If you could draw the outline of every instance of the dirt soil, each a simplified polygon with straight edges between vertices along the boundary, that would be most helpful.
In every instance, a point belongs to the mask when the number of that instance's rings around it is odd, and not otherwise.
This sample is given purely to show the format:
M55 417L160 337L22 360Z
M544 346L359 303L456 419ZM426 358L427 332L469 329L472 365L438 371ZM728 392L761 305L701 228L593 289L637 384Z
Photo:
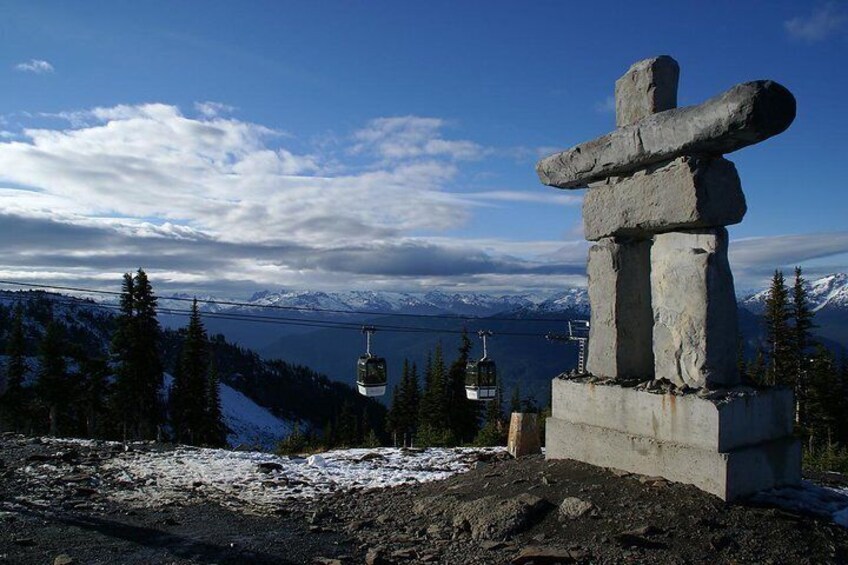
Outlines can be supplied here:
M8 435L0 436L0 563L32 564L147 563L452 563L848 563L848 531L827 519L744 503L727 504L690 486L609 471L570 461L547 462L539 455L516 460L492 455L478 462L474 470L439 482L376 491L337 493L319 500L287 502L270 515L257 515L210 503L199 490L191 503L132 509L102 495L94 478L77 472L80 467L93 468L116 454L107 444L62 451L34 439ZM68 466L64 480L36 481L21 469L34 465ZM147 444L133 449L169 449ZM826 479L838 483L845 479L831 475Z

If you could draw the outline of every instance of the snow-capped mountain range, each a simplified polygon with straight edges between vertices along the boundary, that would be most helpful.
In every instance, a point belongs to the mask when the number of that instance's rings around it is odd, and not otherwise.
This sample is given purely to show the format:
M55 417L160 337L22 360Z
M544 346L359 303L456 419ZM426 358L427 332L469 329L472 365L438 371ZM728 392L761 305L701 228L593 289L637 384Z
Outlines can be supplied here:
M819 312L825 310L848 310L848 273L835 273L808 282L808 296L813 312ZM739 302L742 306L754 313L763 313L770 290L766 289L753 294ZM787 285L792 285L792 280L787 278Z
M449 293L437 290L424 293L369 291L330 292L285 290L275 291L265 290L255 293L247 300L224 300L198 296L203 311L216 312L220 311L261 309L270 307L321 311L338 314L346 312L444 314L482 317L505 313L557 313L569 311L589 315L588 291L584 288L571 288L554 294L531 293L517 294ZM835 273L808 282L809 298L815 312L825 309L848 309L848 273ZM767 288L740 299L739 304L754 313L761 313L768 293ZM181 300L190 299L190 295L171 295ZM246 304L241 306L222 302Z
M539 312L560 312L568 310L575 310L581 313L588 313L588 296L585 288L573 288L554 294L508 294L494 295L482 293L448 293L436 290L424 293L369 291L328 292L316 291L265 290L254 294L246 301L214 299L210 297L196 297L202 302L201 309L205 311L252 310L271 307L321 311L333 313L361 312L378 314L388 313L449 314L465 316L488 316L496 314L522 311ZM163 298L164 303L169 298L177 298L182 301L192 296L181 294ZM231 304L239 302L245 306Z

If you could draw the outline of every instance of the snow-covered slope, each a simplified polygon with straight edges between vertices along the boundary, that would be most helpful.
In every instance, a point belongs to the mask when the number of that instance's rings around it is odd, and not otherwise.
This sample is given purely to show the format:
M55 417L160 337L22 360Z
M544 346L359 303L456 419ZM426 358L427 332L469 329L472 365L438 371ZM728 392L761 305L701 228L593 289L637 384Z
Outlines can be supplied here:
M267 409L258 405L242 393L222 383L219 388L225 424L230 431L228 435L228 443L234 447L242 445L249 446L260 446L266 449L273 449L278 442L288 436L293 431L293 422L278 418Z
M808 283L808 297L814 313L825 310L848 310L848 273L836 273L813 280ZM758 314L764 311L766 301L769 295L769 289L764 289L742 300L740 304L750 311ZM788 285L792 284L792 280L787 280Z
M266 449L273 449L279 441L288 436L292 431L294 426L293 422L279 418L270 412L267 408L260 406L242 393L223 383L218 383L224 421L229 431L226 442L232 447L243 446ZM167 396L173 384L173 377L166 372L164 379L163 396Z

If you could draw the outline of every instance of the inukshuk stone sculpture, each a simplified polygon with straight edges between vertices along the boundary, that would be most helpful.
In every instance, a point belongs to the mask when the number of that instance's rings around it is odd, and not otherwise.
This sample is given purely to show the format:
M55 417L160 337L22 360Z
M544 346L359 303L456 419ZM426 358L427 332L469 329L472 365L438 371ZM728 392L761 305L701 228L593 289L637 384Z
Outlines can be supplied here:
M794 406L791 390L740 387L736 364L738 331L733 280L727 257L728 237L725 226L740 223L747 209L737 170L722 155L782 133L795 118L795 99L789 91L771 80L743 83L700 105L676 109L679 66L670 56L638 61L616 83L616 131L539 161L536 169L543 183L564 189L588 188L582 209L586 239L596 242L589 251L588 273L591 322L587 369L590 375L553 381L553 414L547 426L547 457L566 458L694 484L727 500L800 479L800 447L791 436Z

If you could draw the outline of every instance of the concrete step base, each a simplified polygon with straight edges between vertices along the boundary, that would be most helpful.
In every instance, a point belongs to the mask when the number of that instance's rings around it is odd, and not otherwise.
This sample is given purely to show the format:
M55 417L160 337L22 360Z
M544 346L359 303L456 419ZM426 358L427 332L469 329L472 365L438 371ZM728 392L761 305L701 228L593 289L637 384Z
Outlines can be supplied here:
M598 466L612 468L643 475L664 477L669 480L693 485L726 501L738 499L768 488L800 484L801 455L800 442L792 437L780 438L723 452L675 443L592 425L575 423L554 417L546 419L546 458L551 459L572 459Z

